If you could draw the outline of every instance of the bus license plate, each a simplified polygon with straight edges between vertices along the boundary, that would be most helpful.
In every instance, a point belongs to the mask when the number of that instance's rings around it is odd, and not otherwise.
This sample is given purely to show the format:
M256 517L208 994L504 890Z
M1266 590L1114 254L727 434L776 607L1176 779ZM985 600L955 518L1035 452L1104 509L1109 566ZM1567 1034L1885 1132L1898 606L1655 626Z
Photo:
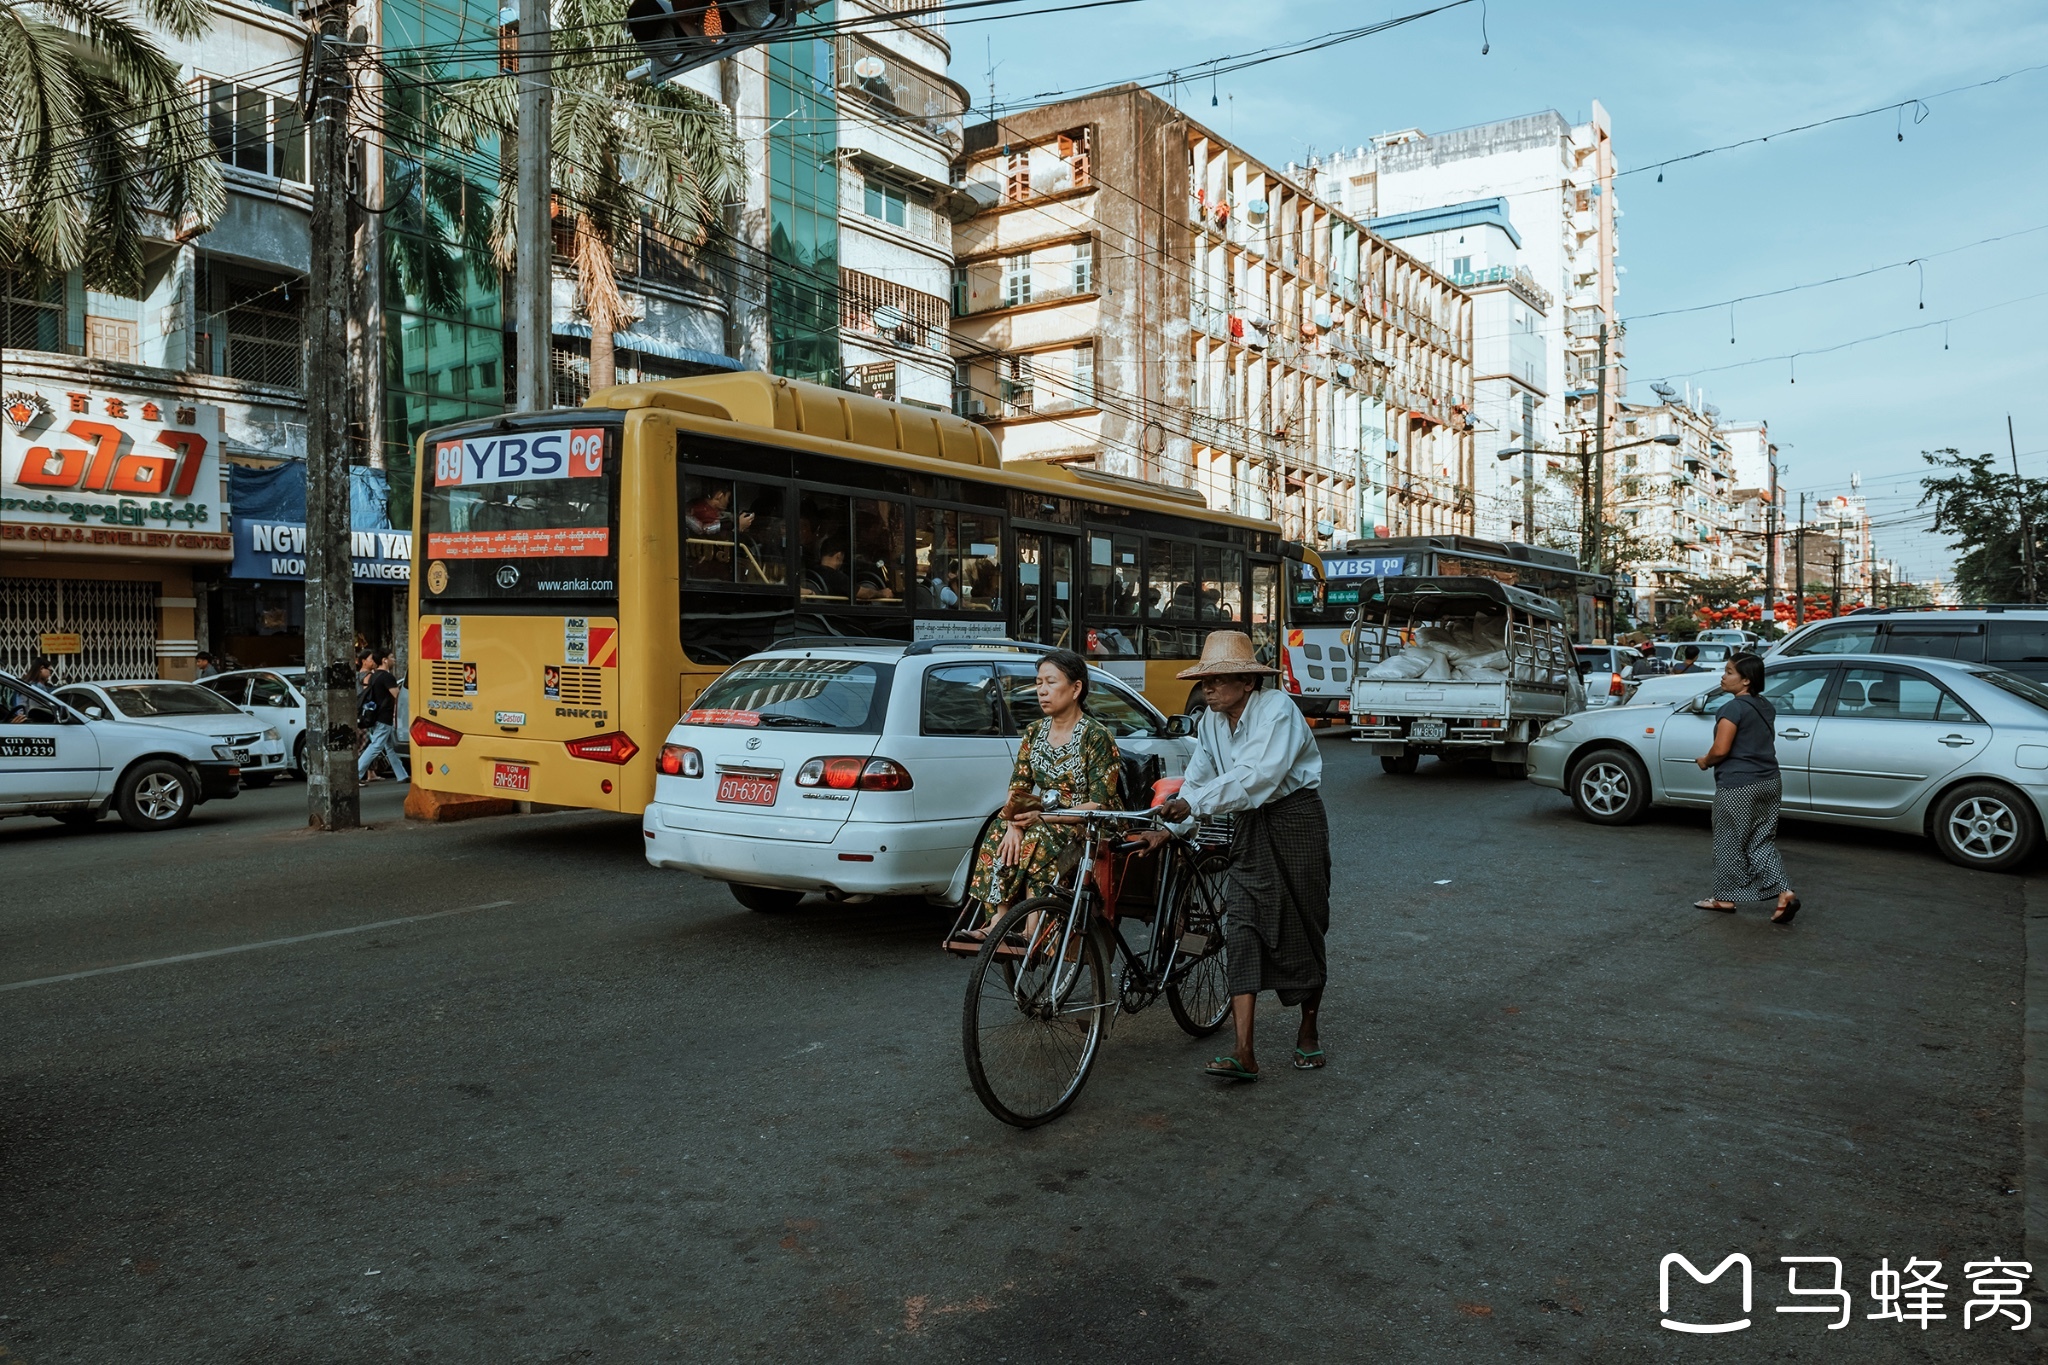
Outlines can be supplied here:
M499 762L494 764L492 784L494 789L524 792L530 791L531 770L530 765Z
M715 798L720 802L764 806L771 806L775 803L779 784L779 776L761 776L749 774L721 774Z
M1409 738L1418 741L1442 741L1446 736L1447 730L1445 721L1440 720L1417 720L1411 723Z

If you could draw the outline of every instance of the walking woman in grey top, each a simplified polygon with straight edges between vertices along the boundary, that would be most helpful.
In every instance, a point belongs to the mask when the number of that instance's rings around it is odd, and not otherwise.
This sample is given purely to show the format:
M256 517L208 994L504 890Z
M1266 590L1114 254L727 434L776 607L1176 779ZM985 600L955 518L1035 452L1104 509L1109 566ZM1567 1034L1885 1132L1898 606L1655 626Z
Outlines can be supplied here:
M1801 906L1798 896L1790 889L1775 841L1782 789L1775 749L1775 707L1762 695L1766 672L1761 658L1747 654L1730 657L1724 668L1720 687L1732 697L1719 708L1711 750L1695 761L1702 769L1713 768L1716 779L1713 826L1715 888L1713 897L1696 902L1697 908L1733 913L1740 902L1775 901L1772 923L1789 925Z

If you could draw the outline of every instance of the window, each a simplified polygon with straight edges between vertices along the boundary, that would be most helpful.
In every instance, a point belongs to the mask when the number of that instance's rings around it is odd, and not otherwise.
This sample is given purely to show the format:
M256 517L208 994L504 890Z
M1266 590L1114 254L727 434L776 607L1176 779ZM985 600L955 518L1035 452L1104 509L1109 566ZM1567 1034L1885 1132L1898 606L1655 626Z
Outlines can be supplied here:
M1472 273L1472 258L1467 255L1453 258L1450 273L1454 278Z
M1803 640L1794 643L1787 652L1794 655L1862 653L1876 653L1877 624L1873 621L1822 628Z
M1845 672L1829 714L1842 718L1893 719L1963 723L1975 722L1975 717L1956 699L1936 683L1923 676L1885 669L1853 668Z
M1132 534L1095 534L1090 536L1085 606L1088 622L1087 642L1089 655L1138 655L1136 624L1140 617L1143 593L1140 539Z
M227 678L210 678L203 680L202 684L238 706L249 705L250 678L246 675Z
M1148 613L1153 619L1195 620L1198 595L1195 572L1195 548L1192 544L1154 537L1149 543L1147 591Z
M745 661L726 671L698 696L686 721L691 724L731 724L769 728L780 726L862 732L877 731L886 706L887 683L894 667L855 661L808 658ZM707 712L743 713L748 718L708 719Z
M966 267L956 266L952 269L951 282L951 302L953 314L957 317L966 316L969 310L969 276Z
M11 272L0 272L0 346L57 353L66 349L66 330L65 280L61 275L38 282Z
M797 539L801 563L800 594L807 600L847 603L853 599L849 499L843 495L805 491L800 498Z
M1981 661L1985 659L1985 638L1975 626L1964 629L1914 626L1898 622L1887 634L1883 652L1916 656Z
M1808 667L1773 670L1767 675L1763 695L1781 715L1813 716L1817 714L1832 670L1824 667Z
M929 736L1000 738L1004 734L993 665L986 664L944 665L928 669L924 676L922 734Z
M1198 606L1200 620L1210 622L1236 622L1242 618L1242 553L1234 549L1204 546L1198 552L1201 591Z
M926 507L918 509L916 552L918 571L917 606L926 611L1001 611L1001 519L991 515Z
M863 211L866 216L899 227L905 226L907 217L907 194L903 188L869 176L864 181Z
M1160 736L1162 732L1151 712L1119 689L1107 685L1099 678L1093 678L1083 705L1084 712L1107 725L1117 738Z
M781 486L712 476L690 475L685 480L683 518L685 576L691 581L775 585L788 582L788 530Z
M305 293L300 277L258 272L202 256L197 286L200 302L200 362L207 372L245 381L295 388L302 384L302 321Z
M1074 244L1072 267L1072 291L1076 294L1092 293L1093 244L1090 240Z
M2048 621L1994 621L1988 625L1988 659L1994 662L2048 662Z
M279 708L296 708L301 704L294 696L289 686L281 679L273 675L257 675L252 681L252 696L249 705Z
M302 183L306 182L306 129L296 100L276 97L262 90L218 80L205 81L209 133L220 160L244 170Z
M1023 253L1002 258L1002 306L1013 307L1030 302L1033 296L1032 257L1030 253Z

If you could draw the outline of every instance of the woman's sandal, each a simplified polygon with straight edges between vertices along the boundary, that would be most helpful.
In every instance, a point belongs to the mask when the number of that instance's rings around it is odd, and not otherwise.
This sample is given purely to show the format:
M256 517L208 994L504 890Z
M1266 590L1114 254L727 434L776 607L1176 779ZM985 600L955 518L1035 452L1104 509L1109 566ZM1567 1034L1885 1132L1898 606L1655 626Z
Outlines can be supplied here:
M1723 902L1711 899L1703 899L1694 903L1695 908L1733 914L1738 908L1735 904Z
M1801 907L1801 900L1795 893L1790 900L1779 905L1774 911L1770 919L1773 924L1785 925L1791 923Z
M1203 1070L1203 1074L1214 1078L1237 1081L1254 1082L1259 1079L1260 1073L1244 1068L1234 1056L1217 1056Z
M1325 1052L1320 1048L1310 1051L1306 1051L1299 1047L1295 1047L1293 1065L1295 1069L1305 1070L1322 1069L1326 1063Z

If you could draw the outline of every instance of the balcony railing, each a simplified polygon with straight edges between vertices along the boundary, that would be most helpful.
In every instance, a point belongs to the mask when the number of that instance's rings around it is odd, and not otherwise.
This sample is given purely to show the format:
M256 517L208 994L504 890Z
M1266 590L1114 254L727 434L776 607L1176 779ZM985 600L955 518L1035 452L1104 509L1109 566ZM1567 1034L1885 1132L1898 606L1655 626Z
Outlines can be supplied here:
M843 267L840 271L840 326L845 330L879 337L903 346L926 349L945 354L950 352L948 326L951 307L946 299Z
M882 120L932 137L956 152L962 147L961 121L967 105L963 97L942 78L909 65L883 49L844 34L835 40L835 83L839 91Z

